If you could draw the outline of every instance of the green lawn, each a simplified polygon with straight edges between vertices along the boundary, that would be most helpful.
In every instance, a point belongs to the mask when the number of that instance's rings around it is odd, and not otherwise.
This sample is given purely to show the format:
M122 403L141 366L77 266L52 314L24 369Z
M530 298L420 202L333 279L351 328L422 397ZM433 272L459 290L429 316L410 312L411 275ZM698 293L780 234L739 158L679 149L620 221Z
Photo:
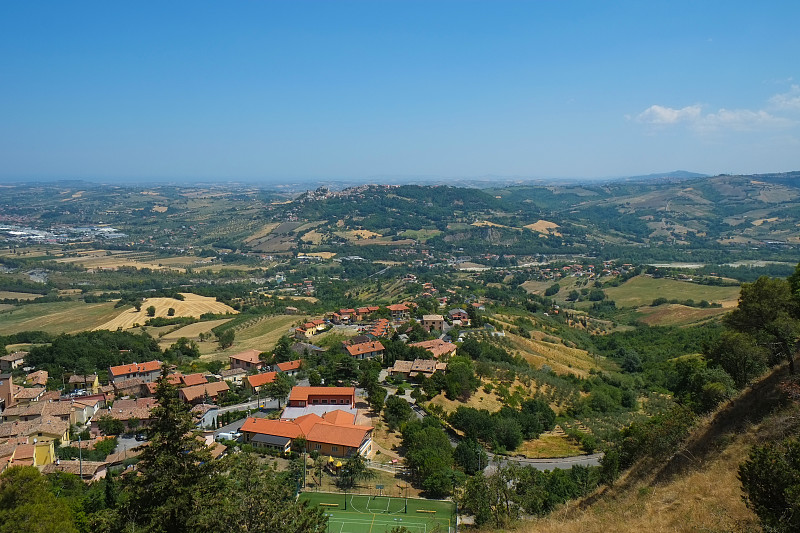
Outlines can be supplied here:
M739 287L725 287L702 285L695 283L670 279L656 279L643 275L632 278L618 287L610 287L604 289L609 299L615 300L617 307L631 307L649 305L655 299L660 297L682 301L693 299L696 303L704 300L711 302L735 302L739 295Z
M310 506L322 508L328 519L328 531L332 533L389 533L393 528L402 526L412 533L456 533L456 521L454 504L447 501L395 498L373 495L359 495L336 493L301 493L300 501L308 501Z

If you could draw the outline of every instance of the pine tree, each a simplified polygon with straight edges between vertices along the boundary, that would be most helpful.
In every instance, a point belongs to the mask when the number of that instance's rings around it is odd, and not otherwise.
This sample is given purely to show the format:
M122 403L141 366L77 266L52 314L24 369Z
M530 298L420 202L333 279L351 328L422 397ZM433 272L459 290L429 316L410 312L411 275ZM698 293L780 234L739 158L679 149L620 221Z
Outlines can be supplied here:
M218 479L214 471L215 465L210 462L210 456L203 443L191 433L195 428L188 405L179 399L176 388L167 382L165 366L157 383L155 397L159 405L152 410L151 423L147 430L149 444L142 453L135 472L126 475L125 482L130 495L121 514L123 521L141 526L148 532L180 533L196 530L191 523L198 509L204 505L204 494L212 490L208 485Z

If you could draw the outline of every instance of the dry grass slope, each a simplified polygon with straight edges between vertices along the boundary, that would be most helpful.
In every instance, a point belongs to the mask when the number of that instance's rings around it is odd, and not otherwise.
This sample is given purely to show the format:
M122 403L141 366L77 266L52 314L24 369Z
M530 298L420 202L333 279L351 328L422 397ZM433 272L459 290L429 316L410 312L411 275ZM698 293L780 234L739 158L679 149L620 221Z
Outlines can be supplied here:
M769 439L781 438L790 426L797 427L797 411L773 413L781 400L776 387L787 374L784 366L774 371L703 421L693 433L681 451L664 464L640 463L613 488L604 490L583 502L567 505L548 517L520 524L516 530L521 533L584 533L612 531L616 533L663 532L761 532L757 518L744 504L737 475L738 465L746 459L751 446Z

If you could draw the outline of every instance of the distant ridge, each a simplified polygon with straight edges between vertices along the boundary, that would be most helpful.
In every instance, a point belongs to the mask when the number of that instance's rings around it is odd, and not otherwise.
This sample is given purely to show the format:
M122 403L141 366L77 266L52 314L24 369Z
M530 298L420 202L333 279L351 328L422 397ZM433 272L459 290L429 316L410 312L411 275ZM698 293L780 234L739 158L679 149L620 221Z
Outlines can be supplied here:
M688 179L708 177L710 175L681 170L677 170L675 171L649 174L645 175L632 176L621 178L625 180L639 180L662 179Z

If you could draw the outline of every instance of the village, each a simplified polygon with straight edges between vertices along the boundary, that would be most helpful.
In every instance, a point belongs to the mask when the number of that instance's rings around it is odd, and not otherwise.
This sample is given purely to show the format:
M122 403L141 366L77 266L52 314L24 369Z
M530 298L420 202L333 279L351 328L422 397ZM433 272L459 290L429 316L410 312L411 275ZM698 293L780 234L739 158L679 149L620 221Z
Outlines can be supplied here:
M446 333L457 326L462 340L470 325L470 313L460 308L449 309L446 314L422 314L415 318L416 303L408 303L340 309L287 330L292 359L277 361L274 353L252 349L228 356L228 365L217 373L204 372L185 374L157 359L109 367L106 375L72 375L64 378L61 388L48 390L48 372L24 366L27 352L19 351L0 358L0 417L0 469L21 465L34 466L45 472L66 472L80 475L87 482L101 478L109 468L133 466L142 446L147 446L147 433L154 407L157 382L162 374L194 416L197 437L210 448L216 458L228 453L228 447L247 445L260 452L287 457L293 450L330 457L332 473L348 458L358 454L370 460L375 453L366 392L356 386L317 382L310 385L305 355L323 349L313 344L315 337L334 328L349 327L358 334L342 342L342 348L355 361L378 361L382 366L380 384L395 393L398 387L389 384L386 378L399 382L446 372L448 359L456 355L457 347ZM394 336L425 356L411 360L398 359L386 364L382 340ZM220 406L221 401L234 389L245 399L240 404ZM431 338L416 342L408 340L413 325ZM59 449L76 449L78 457L66 459ZM82 456L97 457L96 449L109 452L102 460L87 460ZM11 371L29 370L16 384ZM112 450L102 443L113 440L118 445ZM232 411L239 417L230 424ZM406 393L405 398L412 404L414 399ZM286 387L273 387L277 381ZM483 306L473 303L473 310Z

